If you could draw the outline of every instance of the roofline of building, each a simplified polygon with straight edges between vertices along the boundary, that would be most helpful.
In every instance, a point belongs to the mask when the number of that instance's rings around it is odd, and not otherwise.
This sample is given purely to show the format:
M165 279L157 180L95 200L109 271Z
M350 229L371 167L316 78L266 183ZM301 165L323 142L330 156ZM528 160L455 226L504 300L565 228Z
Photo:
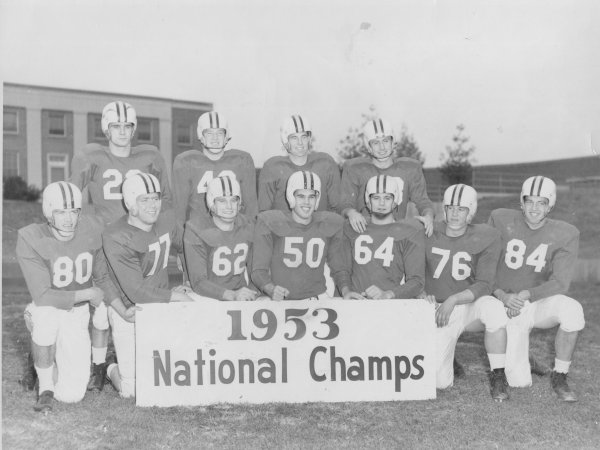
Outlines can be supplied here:
M192 101L161 97L145 96L141 95L129 94L110 92L65 88L45 86L24 84L8 82L4 82L3 86L27 89L34 89L58 92L62 92L86 94L110 96L120 98L124 97L136 99L167 102L199 107L212 109L214 103L208 102L196 102Z
M586 160L591 159L598 158L598 156L591 155L589 156L585 156L566 158L552 159L539 161L523 162L505 163L495 164L473 165L473 169L482 168L514 166L514 165L523 166L533 166L538 165L544 163L557 163L569 161L582 160Z

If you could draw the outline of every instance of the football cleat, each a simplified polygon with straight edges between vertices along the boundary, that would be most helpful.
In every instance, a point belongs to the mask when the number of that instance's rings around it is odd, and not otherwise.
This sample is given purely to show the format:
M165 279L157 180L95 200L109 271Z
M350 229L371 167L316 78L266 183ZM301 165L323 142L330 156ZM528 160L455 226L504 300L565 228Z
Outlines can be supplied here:
M87 387L87 391L102 391L106 380L107 364L106 362L98 364L94 364L92 369L90 378Z
M39 394L37 402L34 406L34 410L37 412L47 412L52 411L53 407L54 391L46 390Z
M549 367L548 367L537 360L532 356L530 355L529 359L530 365L530 370L532 374L542 377L547 375L551 372L550 371Z
M31 352L29 352L27 361L23 376L19 381L20 385L27 391L33 391L35 388L38 380L37 373L35 369L34 364L33 357Z
M509 396L507 388L508 384L505 373L503 368L501 369L495 369L491 372L490 377L490 390L493 400L497 402L501 402L509 399Z
M453 369L454 377L457 378L464 378L466 375L464 368L461 363L458 362L456 358L454 358L453 363Z
M567 374L558 372L552 371L551 376L551 385L554 390L558 396L560 400L567 402L577 402L578 400L575 394L568 385L567 380Z

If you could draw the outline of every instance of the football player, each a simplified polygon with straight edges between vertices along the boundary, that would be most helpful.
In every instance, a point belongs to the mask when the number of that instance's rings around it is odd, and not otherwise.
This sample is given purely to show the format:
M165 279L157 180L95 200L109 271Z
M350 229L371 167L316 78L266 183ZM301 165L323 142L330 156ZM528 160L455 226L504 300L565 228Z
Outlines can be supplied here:
M500 231L502 239L502 250L497 270L495 296L502 301L510 318L507 327L506 375L510 386L523 387L532 385L529 357L529 334L532 328L552 328L558 325L555 341L556 358L551 377L551 386L561 400L568 402L577 401L577 397L567 383L567 377L579 331L583 329L585 324L582 306L579 302L565 295L569 288L578 253L579 231L573 226L565 222L547 218L556 202L556 184L545 176L533 176L524 181L520 195L521 211L502 209L493 210L488 223Z
M233 149L226 150L226 146L231 138L227 121L223 114L215 112L208 112L201 115L198 120L197 135L203 150L190 150L182 153L175 158L173 166L173 183L177 216L178 221L182 224L189 220L199 217L210 218L210 214L206 201L207 185L213 178L227 176L238 181L244 194L244 203L240 205L241 212L253 220L257 213L256 182L256 169L251 155L245 151Z
M186 223L184 234L184 253L188 275L193 291L200 295L226 301L249 301L255 299L257 293L248 282L247 263L251 258L254 222L239 212L242 197L240 184L233 178L226 176L212 179L207 185L206 201L212 217L208 218L196 218Z
M341 292L345 299L407 299L416 298L423 291L425 266L424 235L422 226L414 220L395 221L393 214L393 208L402 203L402 192L395 179L385 175L377 175L368 180L365 191L365 202L371 214L367 221L367 225L363 233L357 233L348 222L344 222L345 248L346 252L345 261L351 261L351 286L340 286Z
M439 390L452 386L454 374L453 361L457 340L464 331L484 331L484 342L491 370L490 379L490 393L495 402L509 399L505 372L506 348L506 326L507 320L502 303L491 295L500 249L500 236L497 230L485 224L470 224L477 210L477 193L470 185L458 184L447 187L443 199L445 222L435 222L432 236L425 240L426 256L425 297L436 304L437 343L438 361L436 383Z
M192 300L180 287L170 291L167 268L170 246L181 247L181 234L172 210L161 213L161 187L158 179L152 174L138 173L127 178L122 185L123 200L129 213L107 227L102 234L103 245L112 278L119 288L120 298L112 302L108 311L118 363L109 365L106 374L122 397L133 397L135 393L135 308L137 304Z
M405 157L397 158L393 156L394 150L394 132L389 122L382 119L376 119L367 122L363 128L363 139L369 153L370 158L360 157L346 161L344 165L341 180L341 200L340 209L343 216L347 217L353 229L358 233L364 232L367 222L368 211L364 211L366 207L364 194L367 181L372 177L380 174L387 175L394 178L403 193L403 202L394 208L394 216L397 220L406 218L408 201L414 202L420 215L416 217L423 225L427 236L431 235L433 228L434 209L432 203L428 197L425 180L421 165L418 161Z
M321 193L321 181L315 173L307 171L299 171L292 174L287 182L286 195L292 211L273 210L260 212L255 229L252 265L252 281L265 294L273 300L325 299L330 297L326 292L326 281L324 273L324 265L327 260L332 276L338 286L349 285L348 275L343 266L343 218L337 214L326 211L317 211Z
M86 187L89 201L96 215L100 216L106 224L114 222L127 212L124 206L121 186L124 180L132 174L141 172L154 174L159 179L165 210L172 202L166 166L161 153L155 146L146 144L135 146L131 145L137 126L137 115L133 106L122 101L114 101L106 105L102 111L101 128L108 140L108 146L92 143L88 144L82 151L74 155L71 166L71 181L83 191ZM104 384L106 369L106 358L108 342L108 321L106 307L102 305L93 312L92 329L92 356L93 368L88 390L102 390Z
M340 197L340 171L338 166L329 154L322 152L315 152L311 151L312 137L312 127L304 116L294 115L284 118L280 128L280 138L287 155L283 156L274 156L267 160L260 172L259 179L258 195L259 211L263 211L275 209L288 212L291 208L286 199L286 192L287 180L296 171L310 171L318 175L322 183L322 192L317 211L329 211L338 212Z
M35 223L18 230L16 254L32 299L25 311L25 321L31 334L33 359L39 382L38 400L34 407L35 411L50 411L53 407L53 398L63 402L78 402L84 397L90 373L90 339L88 327L90 313L88 302L97 308L104 298L112 299L119 295L110 279L102 247L101 237L102 223L95 216L81 216L82 194L74 184L62 181L49 184L43 191L42 198L43 213L48 222L41 224Z

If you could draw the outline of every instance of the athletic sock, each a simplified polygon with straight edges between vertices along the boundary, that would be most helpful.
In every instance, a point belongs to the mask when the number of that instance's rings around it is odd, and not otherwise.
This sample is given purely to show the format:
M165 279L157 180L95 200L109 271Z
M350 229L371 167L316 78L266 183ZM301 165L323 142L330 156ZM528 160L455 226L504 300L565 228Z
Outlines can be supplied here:
M39 393L46 391L54 391L55 386L54 385L54 367L53 365L47 368L42 368L35 366L36 371L38 375L39 385Z
M92 362L95 364L101 364L106 362L107 348L107 347L98 348L92 346Z
M506 355L504 354L493 354L489 353L487 354L489 361L491 370L492 370L505 367L505 363Z
M554 371L560 373L568 373L571 363L571 361L564 361L557 359L555 359L555 364Z

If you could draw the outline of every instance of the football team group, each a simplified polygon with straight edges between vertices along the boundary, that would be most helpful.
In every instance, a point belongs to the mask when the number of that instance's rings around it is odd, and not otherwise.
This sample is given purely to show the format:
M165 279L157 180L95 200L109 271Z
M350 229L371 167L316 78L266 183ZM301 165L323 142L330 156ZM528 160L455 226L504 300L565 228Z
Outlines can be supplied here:
M524 180L520 196L521 211L502 209L492 211L487 224L472 224L477 208L477 191L464 183L448 187L443 198L443 220L434 222L434 207L428 197L420 162L393 156L394 134L389 122L379 119L367 122L362 130L369 156L347 160L341 172L331 155L311 150L312 128L304 116L285 117L279 130L285 153L267 160L257 180L253 157L245 151L226 148L230 138L226 117L213 111L199 116L197 132L202 149L186 151L175 158L171 178L158 148L150 145L131 146L137 123L135 108L118 100L105 106L100 123L109 145L89 144L73 157L70 180L52 183L43 190L43 213L47 221L19 229L16 253L33 302L25 308L25 323L31 335L31 351L23 385L38 392L35 411L52 411L53 401L79 402L88 390L101 390L108 379L123 398L135 396L135 315L144 303L200 301L207 297L223 301L270 301L337 298L344 300L415 299L435 304L436 338L436 384L439 389L449 388L464 371L454 358L456 342L463 331L482 331L490 368L490 393L495 402L509 399L509 387L531 386L532 372L542 375L547 371L529 357L529 332L534 328L557 328L555 343L555 361L549 382L560 400L571 402L578 400L566 380L584 315L580 303L566 295L578 253L579 231L571 225L547 217L556 203L556 183L541 175ZM172 251L185 280L181 286L170 286L167 266ZM106 363L110 330L116 353L116 362ZM419 215L406 219L408 201L415 204Z

